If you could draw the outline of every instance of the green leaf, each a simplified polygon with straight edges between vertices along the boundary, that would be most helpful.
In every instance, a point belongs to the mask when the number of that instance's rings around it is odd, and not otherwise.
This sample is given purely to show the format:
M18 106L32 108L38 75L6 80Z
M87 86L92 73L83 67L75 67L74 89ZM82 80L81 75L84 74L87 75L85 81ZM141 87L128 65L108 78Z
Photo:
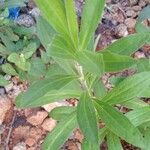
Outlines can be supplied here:
M7 63L6 63L2 65L2 71L6 73L6 74L13 75L17 75L17 72L16 71L11 64Z
M90 98L87 93L83 93L80 98L79 105L78 103L77 110L77 118L79 126L85 137L88 141L93 143L98 144L98 128L96 114L94 106L91 99Z
M111 72L120 71L127 68L132 67L132 64L133 66L136 62L134 59L128 56L119 55L114 53L112 53L108 51L105 51L101 54L103 54L103 59L105 67L105 71L107 72Z
M99 150L99 147L101 147L97 144L90 142L85 139L84 138L82 145L82 150Z
M139 22L145 21L143 20L150 18L150 5L149 5L143 9L140 13L137 20Z
M128 101L133 99L137 97L141 97L143 94L147 89L148 88L149 90L150 82L150 72L144 72L137 74L127 78L128 79L125 79L117 86L105 96L102 100L110 104L116 104Z
M98 112L99 117L104 121L107 128L115 134L128 142L136 146L143 148L144 146L144 140L141 133L140 132L129 120L129 119L119 112L114 108L106 103L105 103L101 101L97 101L96 103L95 101L95 106Z
M122 103L122 105L130 109L136 109L147 106L149 105L143 101L139 99L135 98L135 99L125 102Z
M0 86L5 86L9 84L9 81L5 80L3 76L1 74L0 76Z
M34 107L40 102L41 104L41 101L35 101L38 100L43 97L43 96L49 92L58 90L62 88L68 84L72 81L77 78L77 77L69 75L56 75L51 77L50 77L47 79L46 79L39 81L36 83L30 86L31 87L27 90L28 91L24 93L17 97L16 101L16 105L19 107L23 107L23 108L31 106Z
M26 2L28 1L26 0L8 0L6 1L5 1L3 5L0 6L0 8L6 8L6 7L10 8L14 7L18 7L23 6L21 7L26 6L25 3Z
M146 106L148 107L144 107L136 109L127 113L126 116L132 123L134 126L140 126L142 124L150 121L150 116L149 118L150 110L150 106Z
M150 59L139 59L138 61L137 59L137 63L136 70L139 72L150 71Z
M35 1L37 5L40 9L43 15L43 16L50 24L56 31L61 33L64 34L68 34L68 31L67 26L68 26L66 18L65 9L64 4L62 0L56 0L55 2L52 0L37 0Z
M121 145L119 137L115 135L115 134L110 131L108 132L106 138L107 136L108 150L123 150L122 145Z
M93 34L95 31L99 23L102 16L103 10L104 10L105 0L86 0L85 3L85 5L83 9L83 13L81 19L82 17L79 38L80 46L80 50L85 50L89 44L93 35Z
M30 63L26 61L25 56L22 54L20 55L16 53L11 53L8 58L8 62L9 61L15 64L16 66L25 71L28 71L30 68Z
M40 58L36 57L37 58L32 58L31 61L31 65L30 69L28 73L30 77L34 79L34 80L39 79L45 75L46 73L46 66L45 65Z
M60 106L62 107L57 107L52 110L49 115L50 117L54 118L54 119L59 121L63 119L68 116L75 111L76 111L76 107L64 106Z
M45 49L47 49L50 45L52 41L52 40L54 37L55 33L51 26L49 24L45 19L40 16L40 17L37 18L37 34L41 42Z
M136 51L146 43L147 38L149 38L149 33L145 34L146 33L138 33L136 34L130 35L126 37L120 39L113 43L105 49L105 51L109 51L117 54L128 55L129 55L135 52Z
M32 55L36 52L37 48L37 46L35 42L32 42L28 44L27 47L25 47L21 53L24 54L25 59L30 59L28 58L32 57Z
M70 59L75 58L75 51L71 44L72 43L70 43L67 41L61 36L56 36L53 40L52 44L51 45L47 50L48 55L52 57L52 56L55 57L63 59Z
M58 124L53 130L51 133L49 133L44 142L43 147L44 150L59 150L60 148L71 134L73 130L73 129L77 127L76 112L73 112L73 113L66 117L61 121Z
M79 65L82 65L85 70L93 74L97 74L95 75L101 76L104 72L104 64L102 54L98 53L96 53L89 51L79 51L78 53L77 51L77 55L76 57L77 61L81 64Z
M74 1L72 0L64 0L65 5L66 15L68 25L68 29L70 34L70 36L76 49L78 48L78 25L76 13L74 5Z

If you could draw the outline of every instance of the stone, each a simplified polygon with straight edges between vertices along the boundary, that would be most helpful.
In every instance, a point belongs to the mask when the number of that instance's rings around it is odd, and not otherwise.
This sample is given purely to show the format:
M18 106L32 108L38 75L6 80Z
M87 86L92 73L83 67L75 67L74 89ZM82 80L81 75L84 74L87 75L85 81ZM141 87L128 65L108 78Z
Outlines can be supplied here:
M51 131L54 129L57 123L57 121L51 118L46 118L48 119L45 119L42 125L42 128L45 130L50 132Z
M128 10L126 13L127 17L133 17L137 14L132 10Z
M40 15L40 11L39 8L36 7L32 9L29 13L35 18L36 18Z
M130 5L133 6L137 4L138 2L138 0L130 0Z
M14 148L13 146L13 150L26 150L27 148L26 149L26 144L24 142L20 142L22 143L18 143Z
M129 28L134 28L136 24L136 19L129 18L128 17L125 21L126 26Z
M35 23L35 22L33 18L32 17L32 16L25 14L20 15L16 20L16 22L18 25L22 25L26 27L30 27L36 24Z
M6 97L4 97L0 96L0 126L2 124L5 118L6 113L8 112L11 107L11 101Z
M132 9L133 10L137 12L142 10L140 6L136 5L138 6L133 6Z
M124 24L120 24L116 27L115 32L118 37L124 37L128 35L127 26Z
M25 142L26 144L27 145L31 147L32 146L35 144L36 144L36 140L33 138L27 138Z
M42 123L44 120L48 115L49 114L45 111L37 111L37 112L32 114L27 117L27 121L34 126L36 126L42 124Z
M137 51L136 53L135 51L134 57L138 59L143 58L145 58L145 56L144 52Z

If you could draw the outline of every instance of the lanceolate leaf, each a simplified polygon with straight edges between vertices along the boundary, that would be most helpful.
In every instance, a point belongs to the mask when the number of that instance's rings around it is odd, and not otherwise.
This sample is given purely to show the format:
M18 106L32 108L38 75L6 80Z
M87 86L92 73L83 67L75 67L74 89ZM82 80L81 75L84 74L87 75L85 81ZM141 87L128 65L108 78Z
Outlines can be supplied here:
M117 54L106 51L102 53L103 55L103 59L105 67L105 71L108 72L113 72L122 70L127 68L132 67L132 64L133 66L136 62L134 59L128 56L119 55Z
M75 56L75 51L71 44L65 40L62 36L56 36L53 40L53 41L50 47L47 49L48 55L52 57L52 56L55 57L63 59L73 59Z
M150 17L150 5L149 5L143 9L139 15L137 21L140 22L144 21L145 19L149 19Z
M68 84L76 78L77 78L77 77L69 75L57 75L55 76L54 76L44 80L42 80L30 86L30 87L27 91L17 98L17 106L22 107L29 107L32 103L32 101L36 101L36 100L41 98L47 93L51 91L58 90L62 88ZM38 104L38 101L37 102ZM36 106L36 103L35 104Z
M138 126L142 124L150 121L150 116L149 118L150 110L150 106L146 106L148 107L141 107L143 108L136 109L127 113L126 116L132 123L133 124L135 125L133 126Z
M37 20L37 34L41 42L45 49L47 49L50 45L52 41L52 40L54 37L55 33L51 26L49 24L44 18L40 17L38 17Z
M43 149L46 150L59 150L62 145L67 139L71 134L74 128L78 126L77 125L76 112L73 112L73 113L66 117L58 123L58 124L54 130L50 133L49 134L46 138L43 145Z
M137 109L143 107L150 105L149 104L145 102L144 101L137 98L134 99L129 101L127 101L121 104L127 108L132 109Z
M49 115L50 117L54 118L54 119L59 121L64 119L64 118L68 116L75 111L76 111L76 107L64 106L60 106L62 107L57 107L52 110Z
M66 34L68 31L66 27L67 27L67 22L66 18L64 5L62 0L55 0L55 2L52 0L37 0L35 1L37 5L40 9L43 15L51 25L56 31L62 33L62 34Z
M149 34L142 33L138 33L138 34L129 35L129 36L122 38L113 43L104 50L108 51L118 54L129 55L133 53L141 47L146 43L147 38L149 38Z
M73 0L64 0L65 5L66 15L68 26L69 33L73 43L76 49L77 49L78 45L78 26L76 13L75 9L74 2Z
M105 3L105 0L86 0L85 3L85 7L84 5L83 11L81 23L81 28L79 37L80 41L80 47L81 51L82 49L86 49L87 47L87 46L91 40L92 37L97 27L103 12L104 7Z
M110 104L115 104L125 102L131 100L132 100L137 97L141 97L146 90L149 89L150 83L150 72L144 72L137 74L127 78L128 79L125 79L119 84L103 98L103 102L104 101Z
M90 142L85 139L84 138L82 145L82 150L99 150L99 147L101 147L97 144Z
M143 146L144 148L144 140L141 133L139 131L129 120L129 119L119 112L114 108L106 103L105 103L101 101L97 101L96 103L95 101L95 106L101 119L105 122L107 128L115 134L128 142L134 145L142 148Z
M5 86L9 84L9 81L5 80L3 76L1 74L0 76L0 86Z
M77 53L77 57L76 55L77 59L76 57L77 60L84 69L89 72L97 75L100 76L104 73L104 64L102 55L100 53L96 53L88 51L80 51L78 52Z
M83 93L80 98L79 105L78 103L77 110L77 117L79 125L80 128L84 135L87 140L88 141L93 143L98 144L98 127L97 122L95 109L93 105L92 101L88 95L87 93Z
M107 133L107 140L108 146L108 150L123 150L122 145L121 145L119 137L115 135L115 134L110 131Z

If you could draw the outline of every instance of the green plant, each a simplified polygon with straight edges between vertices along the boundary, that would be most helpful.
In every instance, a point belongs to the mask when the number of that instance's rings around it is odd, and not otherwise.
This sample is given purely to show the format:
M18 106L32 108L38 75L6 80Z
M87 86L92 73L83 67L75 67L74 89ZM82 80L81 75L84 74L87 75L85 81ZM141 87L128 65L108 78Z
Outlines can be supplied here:
M49 58L44 55L44 51L38 52L42 54L42 58L38 57L39 58L32 56L37 54L37 49L41 48L40 47L40 42L37 36L39 32L37 31L37 27L32 26L34 27L26 28L28 27L18 26L15 22L15 21L9 18L9 8L14 7L19 7L26 6L25 2L27 2L27 0L7 0L3 2L1 2L0 11L1 12L0 19L0 55L5 61L5 63L0 65L0 71L1 75L0 82L0 86L3 86L9 83L1 76L4 74L12 75L13 76L17 75L18 76L23 80L27 80L31 82L33 82L38 79L42 77L46 73L46 69L45 64L49 62Z
M79 126L79 127L84 135L84 140L82 146L82 150L98 150L105 136L110 150L119 150L123 149L120 142L120 139L124 140L134 145L143 149L146 149L148 144L149 136L145 131L149 131L150 124L149 112L150 114L150 108L148 104L140 100L141 97L150 97L150 67L146 65L149 63L149 59L143 59L137 60L131 57L131 54L150 41L150 32L140 32L138 25L137 33L121 39L113 43L107 48L100 52L95 51L96 44L94 38L94 34L104 9L105 4L105 0L86 0L83 11L80 28L78 24L73 0L36 0L37 5L41 10L43 16L49 23L45 22L41 17L38 19L43 20L38 23L38 35L42 43L46 50L45 55L51 57L50 68L44 79L37 82L30 86L28 90L17 97L16 101L16 105L21 108L37 107L66 98L76 98L78 101L78 107L59 107L54 109L49 115L58 121L58 125L47 137L43 145L43 150L58 150L70 135L73 130ZM105 73L121 71L128 68L136 69L136 74L125 79L119 79L112 90L108 92L101 80L101 78ZM118 104L126 107L132 110L125 114L119 112ZM104 122L104 127L99 129L99 122Z

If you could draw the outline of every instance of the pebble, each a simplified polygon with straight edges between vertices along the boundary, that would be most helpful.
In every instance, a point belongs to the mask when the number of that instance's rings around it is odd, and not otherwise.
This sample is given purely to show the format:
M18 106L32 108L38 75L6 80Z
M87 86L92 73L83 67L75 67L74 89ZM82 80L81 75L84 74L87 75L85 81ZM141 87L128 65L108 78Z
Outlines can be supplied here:
M5 94L6 92L4 87L0 87L0 96Z
M134 57L140 59L141 58L145 58L145 54L143 52L137 51L136 53L135 51Z
M33 138L27 138L25 142L26 144L27 145L31 147L32 146L36 143L36 140Z
M11 107L11 102L8 98L0 96L0 126L2 124L5 118L5 116L8 111Z
M136 24L136 19L129 18L128 17L125 21L126 26L129 28L134 28Z
M55 127L57 123L57 121L51 118L46 118L48 119L45 119L42 125L42 128L47 131L51 132Z
M137 12L142 10L142 8L141 7L137 5L138 6L134 6L131 8L132 10Z
M124 37L128 35L127 26L124 24L120 24L116 27L115 32L118 37Z
M30 27L34 25L35 25L35 21L34 20L31 16L26 14L24 14L20 15L17 19L16 22L18 25L22 25L26 27Z
M137 4L138 2L138 0L130 0L130 5L133 6Z
M40 11L39 8L36 7L32 9L29 13L35 18L36 18L40 15Z
M26 144L23 142L21 142L17 144L13 149L14 150L26 150Z
M132 10L128 10L126 13L127 17L133 17L137 14Z
M42 123L44 120L48 115L49 114L45 111L36 111L38 112L34 113L27 117L27 121L32 125L36 126L42 124Z

